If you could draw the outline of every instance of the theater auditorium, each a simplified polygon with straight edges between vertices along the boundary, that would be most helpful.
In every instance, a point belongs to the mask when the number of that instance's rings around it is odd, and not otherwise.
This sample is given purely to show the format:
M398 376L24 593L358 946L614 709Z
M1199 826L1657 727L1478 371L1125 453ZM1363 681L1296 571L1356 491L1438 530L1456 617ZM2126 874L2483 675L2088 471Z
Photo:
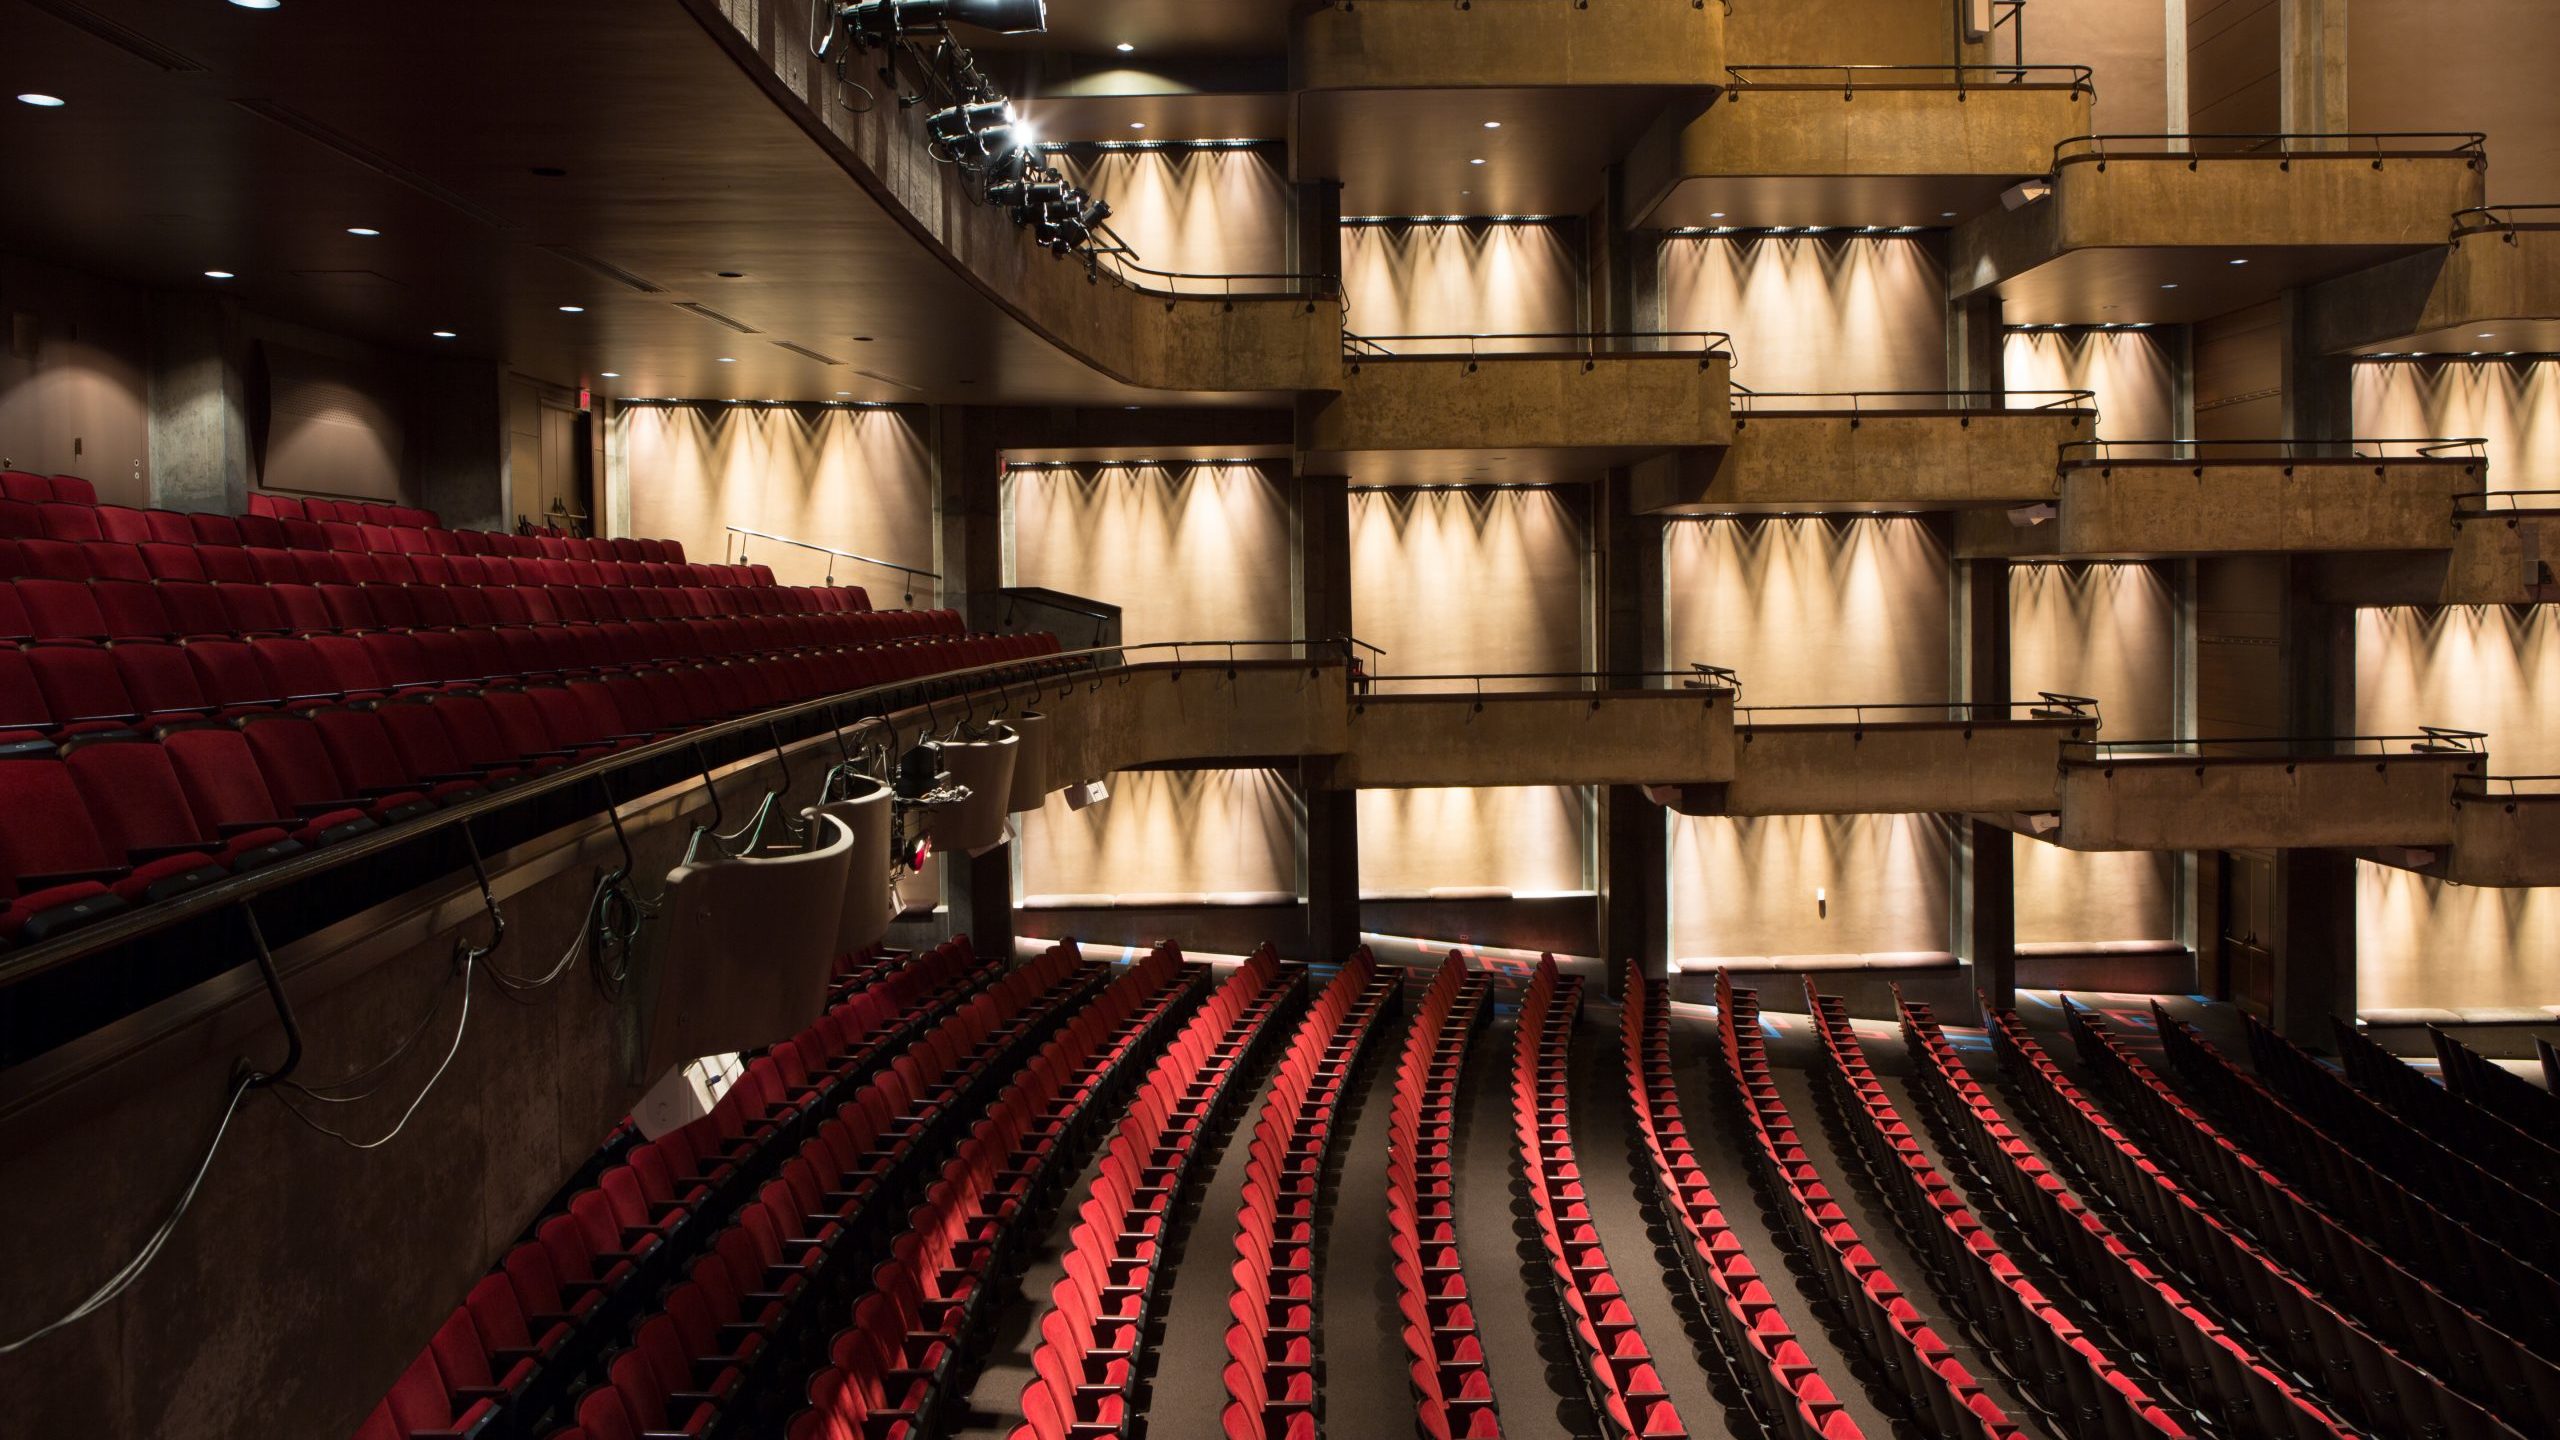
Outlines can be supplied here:
M2540 1440L2560 1433L2560 35L2560 9L2519 0L0 0L0 1440Z

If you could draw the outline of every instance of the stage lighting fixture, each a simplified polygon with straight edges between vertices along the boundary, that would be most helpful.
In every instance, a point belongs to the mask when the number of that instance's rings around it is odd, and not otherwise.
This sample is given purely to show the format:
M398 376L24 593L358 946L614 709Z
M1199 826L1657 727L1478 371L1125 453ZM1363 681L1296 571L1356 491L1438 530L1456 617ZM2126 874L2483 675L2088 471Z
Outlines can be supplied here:
M906 33L937 30L956 24L1008 34L1040 33L1046 30L1045 0L858 0L837 6L836 15L841 25L850 31L857 42L867 45L884 43ZM821 55L833 34L833 26L822 40Z

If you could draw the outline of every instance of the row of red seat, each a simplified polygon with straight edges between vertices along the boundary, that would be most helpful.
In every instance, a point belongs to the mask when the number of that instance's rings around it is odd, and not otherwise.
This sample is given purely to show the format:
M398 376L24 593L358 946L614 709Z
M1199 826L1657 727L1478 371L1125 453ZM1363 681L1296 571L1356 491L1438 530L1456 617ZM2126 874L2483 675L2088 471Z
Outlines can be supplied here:
M2048 1391L2038 1397L2050 1411L2077 1416L2109 1437L2182 1437L2191 1433L2141 1383L2104 1353L2075 1316L2035 1286L1973 1213L1960 1192L1942 1175L1870 1069L1843 1002L1819 994L1807 975L1805 997L1828 1062L1824 1075L1842 1090L1847 1123L1874 1183L1899 1210L1905 1231L1943 1279L1949 1299L1963 1308L1975 1325L2009 1353L2033 1358L2019 1367L2021 1383L2042 1382Z
M1998 1192L2007 1211L2073 1283L2078 1294L2110 1315L2120 1334L2144 1336L2168 1353L2153 1363L2166 1384L2183 1380L2193 1410L2219 1415L2224 1425L2251 1433L2302 1440L2349 1440L2361 1433L2304 1388L2327 1380L2325 1361L2313 1354L2309 1368L2292 1377L2277 1369L2250 1337L2237 1332L2183 1293L2151 1258L2116 1233L2017 1135L1956 1054L1929 1010L1898 997L1901 1028L1915 1065L1917 1090L1976 1173ZM2412 1393L2404 1399L2414 1413L2435 1414L2423 1394ZM2373 1396L2398 1428L2400 1400ZM2370 1421L2374 1406L2359 1407ZM2472 1433L2495 1434L2495 1425ZM2423 1426L2416 1433L2443 1433Z
M590 1185L575 1190L470 1291L358 1429L357 1440L410 1440L444 1431L475 1432L500 1423L516 1434L562 1396L608 1341L628 1331L631 1319L684 1255L703 1248L704 1226L726 1215L741 1188L771 1169L770 1159L831 1087L882 1062L922 1020L975 991L989 977L963 939L854 977L856 988L792 1042L755 1059L706 1115L625 1153Z
M1704 1307L1735 1373L1757 1397L1756 1410L1775 1421L1772 1433L1790 1440L1863 1440L1863 1433L1802 1346L1744 1249L1699 1163L1684 1121L1672 1064L1669 1009L1639 968L1630 966L1626 977L1621 1042L1629 1095L1653 1185L1676 1222L1672 1236L1695 1289L1711 1301Z
M1072 944L1060 944L972 997L830 1112L731 1228L775 1226L796 1283L789 1293L742 1287L714 1248L638 1322L630 1346L609 1359L603 1380L574 1401L575 1428L591 1440L636 1440L643 1435L770 1434L795 1380L809 1369L819 1322L841 1310L846 1294L873 1263L890 1257L879 1221L902 1210L922 1172L963 1125L975 1119L989 1084L1018 1064L1029 1039L1046 1033L1100 984L1107 967L1085 963Z
M1381 975L1370 952L1362 946L1334 978L1305 1015L1278 1062L1250 1147L1238 1221L1223 1374L1228 1400L1220 1416L1226 1440L1314 1440L1318 1433L1314 1346L1318 1191L1332 1145L1334 1116L1348 1080L1365 1055L1379 1019L1401 994L1401 973Z
M96 493L92 483L81 477L66 475L47 476L30 472L9 470L0 472L0 497L27 503L58 501L87 505L96 505Z
M1409 1029L1393 1090L1388 1152L1387 1217L1408 1365L1422 1440L1501 1440L1495 1400L1457 1243L1453 1150L1458 1090L1471 1037L1486 1014L1492 978L1468 973L1463 956L1453 951L1434 975Z
M1019 1274L1045 1215L1076 1176L1095 1134L1207 982L1207 967L1184 964L1177 949L1167 944L1131 968L1046 1042L1008 1085L929 1188L842 1330L828 1343L828 1363L807 1385L808 1404L785 1429L789 1440L902 1440L945 1429L944 1405L957 1393L964 1347L985 1332L997 1302L999 1281ZM554 1440L619 1440L610 1436L578 1435Z
M1717 971L1719 1055L1756 1143L1745 1153L1774 1190L1787 1198L1778 1211L1831 1299L1873 1361L1888 1375L1935 1434L1972 1440L2015 1440L2023 1433L1958 1360L1861 1239L1849 1215L1832 1196L1797 1132L1770 1070L1756 992L1734 988L1729 970Z
M675 614L814 613L870 609L866 591L854 586L778 586L747 566L531 557L346 552L147 539L0 536L0 579L23 579L402 586L512 586L640 592L618 597L614 612ZM583 602L557 619L612 618L585 614L592 605ZM712 591L710 597L659 594L677 591Z
M382 825L416 818L522 779L743 714L907 678L1025 658L1045 648L1037 637L969 637L884 647L739 653L734 659L611 659L614 626L515 632L563 642L556 668L534 669L535 660L434 665L419 636L323 637L0 648L0 805L18 818L0 831L0 943L39 940ZM406 691L385 683L372 657L399 641L417 646ZM502 632L453 632L458 655ZM488 680L438 678L453 669L489 673Z
M2537 1037L2546 1072L2546 1084L2537 1084L2507 1069L2468 1046L2440 1027L2429 1025L2429 1033L2444 1085L2450 1091L2547 1146L2560 1147L2560 1094L2547 1087L2553 1059L2560 1059L2560 1053Z
M363 521L412 528L441 528L441 521L434 511L422 508L390 504L383 502L288 494L261 490L248 495L248 513L279 518L305 518L315 520Z
M2418 1186L2417 1175L2441 1184L2459 1181L2460 1191L2448 1189L2439 1202L2465 1215L2477 1228L2501 1234L2511 1231L2531 1236L2534 1244L2509 1246L2550 1269L2560 1264L2560 1151L2450 1090L2345 1021L2331 1018L2338 1051L2354 1088L2379 1102L2387 1113L2386 1123L2370 1124L2360 1106L2350 1129L2332 1132ZM2252 1053L2286 1054L2281 1074L2299 1073L2289 1057L2300 1051L2250 1016ZM2258 1061L2260 1072L2276 1077L2267 1060Z
M2256 1077L2243 1072L2183 1022L2155 1005L2154 1016L2170 1068L2254 1154L2276 1170L2313 1202L2545 1358L2560 1359L2560 1281L2437 1204L2316 1124ZM2362 1112L2374 1108L2349 1088L2345 1094ZM2271 1063L2284 1052L2271 1049Z
M2470 1436L2499 1434L2501 1429L2486 1409L2507 1402L2486 1364L2494 1346L2560 1380L2555 1372L2403 1272L2384 1283L2412 1286L2420 1308L2370 1329L2321 1294L2321 1288L2359 1292L2397 1265L2341 1231L2329 1264L2316 1271L2295 1272L2249 1238L2207 1198L2199 1198L2120 1130L2065 1077L2010 1010L1992 1016L1994 1050L2050 1142L2073 1163L2114 1213L2150 1241L2150 1256L2219 1299L2267 1347L2285 1350L2297 1373L2311 1377L2339 1371L2329 1393L2345 1388L2347 1408L2366 1416L2397 1413L2392 1423L2412 1433ZM2541 1413L2560 1413L2560 1387L2554 1387ZM2385 1332L2409 1348L2406 1355L2380 1336ZM2320 1288L2302 1277L2320 1274Z
M1012 1440L1063 1440L1126 1435L1134 1417L1152 1320L1166 1277L1161 1265L1174 1211L1197 1176L1201 1142L1216 1116L1245 1098L1238 1078L1277 1032L1276 1022L1304 992L1304 968L1284 968L1266 945L1224 983L1186 1026L1139 1087L1106 1151L1079 1215L1033 1358L1035 1377L1021 1392L1023 1421Z
M635 574L673 571L722 577L717 583L770 587L776 583L770 566L743 564L689 565L679 541L625 537L611 539L400 527L384 524L177 511L0 498L0 539L29 542L149 544L227 550L254 548L357 560L481 558L616 564Z
M1532 1211L1548 1260L1548 1280L1558 1301L1593 1408L1610 1436L1685 1437L1688 1432L1659 1377L1651 1353L1615 1278L1590 1212L1568 1119L1568 1073L1571 1038L1581 999L1579 977L1561 978L1551 956L1541 959L1523 996L1516 1035L1512 1089L1516 1152L1522 1164Z

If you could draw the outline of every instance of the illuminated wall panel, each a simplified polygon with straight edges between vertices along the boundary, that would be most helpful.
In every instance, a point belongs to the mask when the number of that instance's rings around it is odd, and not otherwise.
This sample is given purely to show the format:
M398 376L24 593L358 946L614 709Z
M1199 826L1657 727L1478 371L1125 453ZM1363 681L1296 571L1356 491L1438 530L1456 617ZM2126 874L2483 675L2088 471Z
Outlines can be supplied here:
M1941 390L1948 384L1945 339L1946 270L1942 261L1922 238L1835 236L1666 237L1660 251L1664 329L1725 331L1736 338L1733 381L1762 392L1833 392L1853 390Z
M2479 437L2486 440L2491 488L2547 489L2560 472L2560 362L2485 360L2361 363L2354 367L2353 409L2357 435L2375 437Z
M1020 894L1027 896L1295 895L1305 822L1303 802L1276 770L1240 770L1122 772L1106 778L1111 799L1081 811L1070 810L1062 794L1051 794L1043 810L1023 816L1019 841Z
M1051 156L1072 182L1111 204L1110 228L1136 251L1135 262L1156 270L1208 274L1272 274L1284 270L1289 222L1289 184L1277 149L1252 149L1109 151L1069 150Z
M2358 862L2358 1003L2361 1009L2535 1007L2560 1005L2560 889L2491 889L2450 885L2393 867Z
M1587 872L1589 817L1587 791L1572 787L1510 787L1359 792L1358 811L1361 841L1360 885L1363 896L1412 895L1436 889L1506 889L1516 896L1591 890Z
M1673 667L1704 661L1739 671L1745 705L1787 706L1850 703L1940 703L1952 698L1950 564L1945 545L1926 523L1911 518L1829 518L1684 521L1666 526L1667 647Z
M1920 815L1742 818L1673 817L1671 824L1672 952L1679 957L1793 956L1951 950L1954 861L1953 826L1943 817Z
M2160 331L2011 331L2004 340L2004 381L2010 391L2093 390L2100 417L2093 438L2152 440L2177 438L2185 434L2176 387L2176 357Z
M1396 224L1349 225L1342 232L1346 327L1359 335L1438 334L1530 334L1574 331L1579 328L1579 265L1571 226L1547 224ZM1485 351L1551 348L1553 342L1485 342Z
M632 534L681 540L689 559L717 561L730 552L724 526L738 525L932 570L935 566L932 471L922 411L773 406L623 406L616 420L628 464ZM817 584L829 573L827 556L758 541L747 550L754 562L771 565L783 584ZM863 585L880 609L902 605L902 582L896 573L850 562L836 562L837 583ZM937 603L932 580L915 580L918 607Z
M1199 639L1294 639L1290 503L1279 479L1255 466L1183 464L1013 471L1004 482L1009 584L1047 588L1119 605L1123 610L1123 640L1130 644Z

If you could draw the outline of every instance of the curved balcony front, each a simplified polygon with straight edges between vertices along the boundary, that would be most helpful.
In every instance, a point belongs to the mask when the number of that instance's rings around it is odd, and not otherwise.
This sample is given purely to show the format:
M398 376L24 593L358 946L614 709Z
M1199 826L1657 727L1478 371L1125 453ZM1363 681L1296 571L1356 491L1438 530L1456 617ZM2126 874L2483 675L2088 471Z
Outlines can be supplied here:
M2320 286L2310 298L2317 343L2330 352L2375 356L2414 355L2498 356L2560 352L2560 204L2491 206L2456 214L2449 242L2440 250L2379 266Z
M2267 441L2079 441L2062 447L2056 503L1959 517L1958 553L1968 558L2135 559L2193 555L2451 550L2456 502L2482 492L2486 465L2480 440L2395 439L2327 442Z
M2079 66L1813 65L1738 65L1730 68L1725 89L1702 112L1665 114L1628 159L1628 187L1640 225L1650 228L1704 228L1716 226L1939 226L1992 209L2006 186L2046 171L2057 144L2088 131L2095 103L2089 69Z
M1735 718L1738 759L1733 780L1721 785L1658 786L1655 795L1680 814L1712 816L1837 815L1891 813L1996 813L2049 811L2059 803L2056 762L2063 745L2093 739L2101 724L2096 700L2048 695L2036 701L2004 706L1928 705L1745 707Z
M1639 514L1720 514L1915 511L2032 504L2056 499L2055 457L2065 445L2091 435L2097 421L2093 395L2088 391L1760 393L1738 390L1734 397L1734 439L1723 449L1684 449L1640 463L1633 471L1630 507Z
M2021 194L2019 208L1994 210L1958 228L1952 246L1950 287L1957 296L1997 289L2010 323L2188 323L2255 304L2297 287L2443 246L2449 216L2481 205L2487 160L2483 136L2454 133L2078 136L2055 147L2045 178Z
M2514 605L2560 601L2560 573L2555 573L2555 560L2560 560L2560 490L2495 491L2461 497L2454 512L2454 542L2441 599L2446 604Z
M2434 729L2415 735L2194 741L2119 741L2066 745L2063 757L2061 823L2050 838L2069 849L2197 851L2273 848L2442 847L2455 841L2457 789L2488 772L2484 737L2475 732Z

